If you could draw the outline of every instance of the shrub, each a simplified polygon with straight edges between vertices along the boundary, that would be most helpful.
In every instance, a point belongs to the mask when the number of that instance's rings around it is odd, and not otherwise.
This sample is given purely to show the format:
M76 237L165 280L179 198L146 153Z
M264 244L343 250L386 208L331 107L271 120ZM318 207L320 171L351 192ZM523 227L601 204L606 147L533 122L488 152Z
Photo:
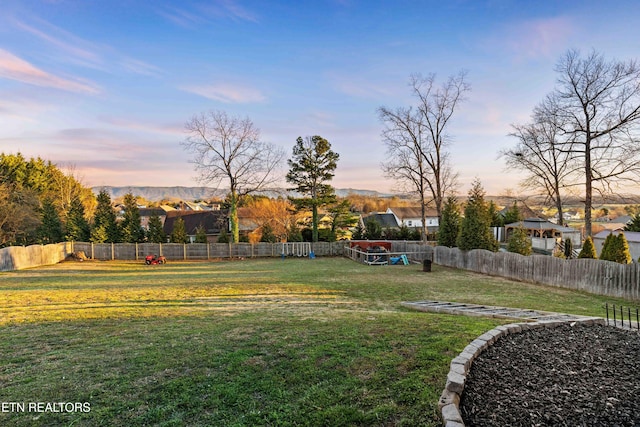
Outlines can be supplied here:
M591 237L587 237L580 252L577 258L598 259L597 254L592 240Z
M514 229L511 235L508 240L507 249L510 252L518 253L526 256L531 255L532 251L532 243L527 234L526 229L519 227Z

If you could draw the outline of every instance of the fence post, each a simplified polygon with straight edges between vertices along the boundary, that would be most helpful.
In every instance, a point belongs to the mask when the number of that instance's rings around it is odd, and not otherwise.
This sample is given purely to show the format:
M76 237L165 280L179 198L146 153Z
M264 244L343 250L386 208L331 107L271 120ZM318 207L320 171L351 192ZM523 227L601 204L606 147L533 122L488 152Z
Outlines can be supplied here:
M112 261L115 260L115 247L113 241L111 244L111 259Z
M138 244L136 241L135 246L135 260L138 261L139 259Z
M186 243L183 243L183 260L187 260L186 245Z
M159 255L162 256L163 256L162 245L162 243L159 243Z
M210 243L207 242L207 258L209 261L210 257Z

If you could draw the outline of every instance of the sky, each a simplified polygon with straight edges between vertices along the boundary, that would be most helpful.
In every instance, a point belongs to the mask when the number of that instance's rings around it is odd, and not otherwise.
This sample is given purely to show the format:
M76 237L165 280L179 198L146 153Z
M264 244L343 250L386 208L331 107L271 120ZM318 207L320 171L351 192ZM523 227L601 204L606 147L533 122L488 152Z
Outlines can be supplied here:
M382 106L394 109L414 105L408 81L412 73L435 74L437 85L464 70L471 88L464 103L457 108L447 133L453 138L448 148L454 170L459 173L459 193L465 194L476 177L489 194L518 193L521 176L506 169L499 152L515 145L511 125L528 123L532 110L556 85L555 65L569 49L578 49L585 55L595 50L609 60L634 60L640 51L640 1L569 0L513 1L508 0L392 1L358 0L278 1L252 0L154 0L0 0L0 152L43 158L76 175L87 186L200 186L190 155L180 143L186 138L185 123L196 114L213 110L252 120L263 140L284 148L289 159L297 137L319 135L327 139L340 157L332 186L396 193L399 184L384 177L380 164L387 158L377 111Z

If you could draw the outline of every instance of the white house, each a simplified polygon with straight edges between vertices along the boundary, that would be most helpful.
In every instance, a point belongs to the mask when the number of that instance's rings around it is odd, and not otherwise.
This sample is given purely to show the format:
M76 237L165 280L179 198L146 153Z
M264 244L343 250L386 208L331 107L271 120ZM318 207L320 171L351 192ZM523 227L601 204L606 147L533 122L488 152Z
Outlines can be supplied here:
M411 228L422 228L422 217L421 208L419 207L389 207L385 213L393 214L397 222L401 226L405 226ZM437 231L439 225L437 213L434 209L427 209L425 221L428 232L432 233Z

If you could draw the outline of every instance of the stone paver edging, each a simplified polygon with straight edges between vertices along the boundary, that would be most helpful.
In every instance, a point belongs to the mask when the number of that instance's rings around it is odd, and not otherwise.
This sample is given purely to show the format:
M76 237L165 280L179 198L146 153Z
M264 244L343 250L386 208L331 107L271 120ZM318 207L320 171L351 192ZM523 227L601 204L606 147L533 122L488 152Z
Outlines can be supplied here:
M501 337L531 329L540 328L550 328L574 322L590 325L598 324L606 325L605 319L601 318L549 312L482 305L441 301L421 301L417 302L402 302L403 306L421 311L451 314L489 317L509 319L516 319L521 322L499 326L479 336L464 348L462 352L451 361L446 383L438 404L444 427L465 427L460 411L459 406L467 375L474 360L488 347L494 343Z

